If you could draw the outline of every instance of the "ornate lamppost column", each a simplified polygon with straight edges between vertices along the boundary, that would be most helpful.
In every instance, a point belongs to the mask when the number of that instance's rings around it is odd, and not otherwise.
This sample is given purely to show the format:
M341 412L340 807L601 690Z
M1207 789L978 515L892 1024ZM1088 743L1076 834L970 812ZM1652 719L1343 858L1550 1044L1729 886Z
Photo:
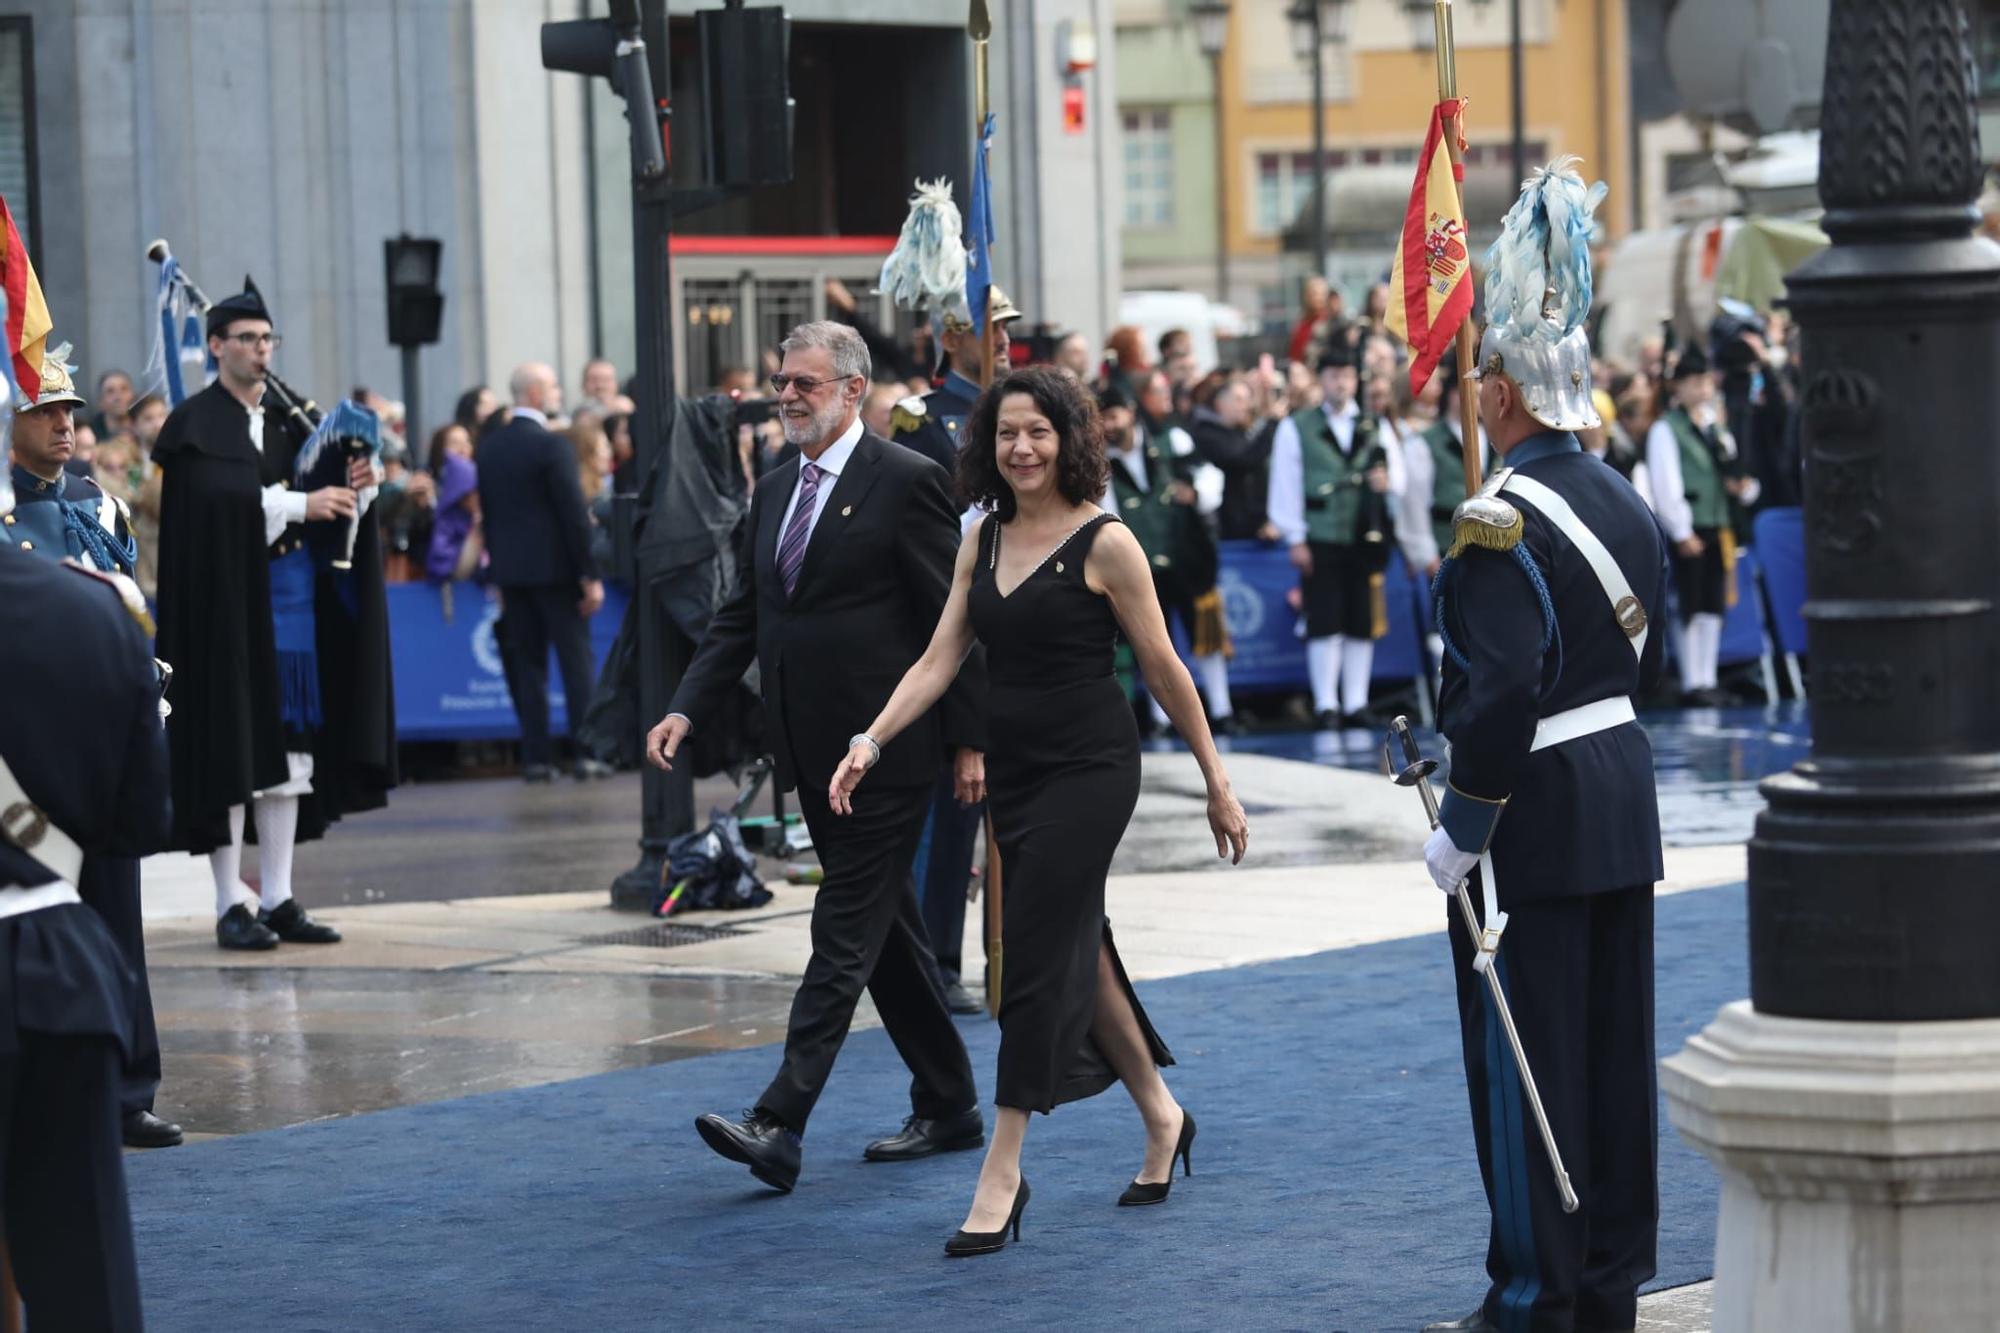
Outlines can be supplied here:
M1961 0L1833 0L1822 102L1820 191L1831 245L1787 280L1802 339L1813 755L1762 787L1768 802L1749 847L1751 1000L1730 1005L1662 1069L1672 1122L1722 1173L1714 1320L1715 1329L1895 1330L1994 1326L2000 1265L2000 566L1993 540L2000 514L2000 247L1973 235L1981 182L1975 75Z

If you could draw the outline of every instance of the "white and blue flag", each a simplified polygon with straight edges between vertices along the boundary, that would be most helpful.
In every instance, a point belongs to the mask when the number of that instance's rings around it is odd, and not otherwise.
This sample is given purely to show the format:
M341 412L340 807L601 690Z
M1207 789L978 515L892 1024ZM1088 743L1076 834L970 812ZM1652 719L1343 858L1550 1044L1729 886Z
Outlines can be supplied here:
M176 259L169 256L161 262L153 345L144 375L144 391L162 395L170 406L176 406L213 380L216 368L208 358L202 320Z

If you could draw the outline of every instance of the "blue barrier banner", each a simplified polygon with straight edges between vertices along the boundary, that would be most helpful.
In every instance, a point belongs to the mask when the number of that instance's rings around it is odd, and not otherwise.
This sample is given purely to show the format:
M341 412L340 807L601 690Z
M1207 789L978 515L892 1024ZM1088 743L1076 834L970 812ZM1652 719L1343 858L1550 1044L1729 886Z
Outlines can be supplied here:
M447 590L427 583L390 584L387 588L399 741L505 739L518 736L518 724L503 671L495 629L501 611L497 595L469 581L449 585L450 615L446 613ZM621 623L628 598L625 589L607 583L605 605L590 622L594 681ZM559 676L552 659L547 670L552 735L568 734L567 710Z
M1225 618L1234 653L1228 665L1231 687L1253 690L1306 689L1307 680L1305 645L1299 631L1301 614L1288 603L1287 594L1299 584L1286 547L1250 541L1222 542L1218 587L1222 595Z

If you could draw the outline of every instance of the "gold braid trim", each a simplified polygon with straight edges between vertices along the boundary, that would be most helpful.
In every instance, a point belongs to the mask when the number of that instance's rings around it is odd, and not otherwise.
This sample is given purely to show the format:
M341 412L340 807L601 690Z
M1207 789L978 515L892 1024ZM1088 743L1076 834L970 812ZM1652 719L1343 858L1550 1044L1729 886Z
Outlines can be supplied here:
M1736 572L1738 549L1733 529L1725 526L1718 533L1719 546L1724 576L1725 608L1732 608L1737 605L1739 596Z
M1525 523L1520 511L1509 507L1509 521L1502 525L1489 521L1482 516L1461 513L1454 521L1453 542L1446 558L1455 559L1468 549L1475 548L1506 552L1518 545L1524 533Z

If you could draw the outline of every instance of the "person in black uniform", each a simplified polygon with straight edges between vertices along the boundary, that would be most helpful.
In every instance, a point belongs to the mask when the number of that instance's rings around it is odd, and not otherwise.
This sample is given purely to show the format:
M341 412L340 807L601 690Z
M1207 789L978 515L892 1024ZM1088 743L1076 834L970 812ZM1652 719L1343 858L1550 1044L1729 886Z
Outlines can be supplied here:
M55 564L0 542L0 680L34 684L0 693L0 974L0 1201L12 1265L32 1328L137 1331L142 1315L120 1146L121 1064L133 1055L131 971L100 914L83 905L76 886L88 858L134 859L163 847L169 832L167 753L159 716L161 676L149 652L137 586L78 566ZM12 484L0 476L0 517L12 509Z
M986 812L985 802L960 802L957 792L969 775L958 773L955 762L940 772L929 818L930 838L918 872L922 915L944 985L946 1004L955 1015L978 1015L985 1008L962 984L962 956L968 881L977 832ZM955 476L959 434L980 393L978 336L971 328L947 316L941 341L950 368L941 385L930 394L902 399L893 410L891 439L928 457ZM997 373L1005 373L1009 362L1009 327L1022 314L997 285L991 289L993 355ZM984 736L973 735L968 748L984 751Z
M339 931L310 917L292 892L293 852L345 814L381 807L396 781L395 729L379 533L368 513L379 479L371 462L354 458L343 484L298 489L293 468L304 441L265 379L279 340L260 295L252 288L214 304L207 314L208 348L219 378L175 408L161 429L152 456L162 469L158 596L160 655L173 664L181 682L168 724L174 781L175 849L208 854L217 894L217 943L225 949L271 949L280 943L338 943ZM339 574L319 565L308 532L345 533L358 523L351 570ZM260 886L255 893L239 877L247 820L260 848Z
M1477 1152L1491 1210L1487 1270L1492 1283L1478 1312L1429 1330L1628 1330L1635 1327L1637 1288L1654 1274L1658 1214L1653 1027L1653 891L1663 865L1650 744L1631 703L1659 677L1669 572L1666 539L1636 491L1582 449L1573 431L1601 424L1589 394L1588 291L1564 291L1568 274L1554 270L1512 305L1491 278L1478 388L1481 417L1506 466L1457 511L1451 551L1436 580L1445 648L1439 727L1450 743L1450 773L1439 826L1424 849L1435 882L1448 893L1464 879L1484 922L1506 913L1496 966L1559 1149L1582 1205L1565 1215L1546 1154L1522 1103L1522 1084L1463 929L1451 925L1464 1057ZM1565 161L1529 181L1539 206L1514 209L1499 245L1546 254L1548 191L1561 191L1586 234L1595 200ZM1542 317L1544 288L1554 285L1556 319Z
M993 1252L1018 1225L1030 1193L1019 1162L1030 1113L1089 1097L1121 1081L1140 1112L1147 1139L1141 1170L1118 1201L1126 1206L1165 1202L1176 1157L1187 1170L1196 1127L1158 1073L1174 1059L1150 1024L1120 961L1105 913L1105 875L1139 797L1138 731L1112 671L1113 647L1121 631L1132 643L1149 688L1187 739L1207 785L1209 822L1218 853L1241 861L1248 827L1206 725L1192 679L1174 651L1154 590L1152 567L1131 531L1096 505L1108 467L1089 398L1071 376L1052 367L1013 371L982 398L969 425L960 476L972 499L990 512L961 542L951 590L929 645L831 775L827 798L836 815L864 816L873 787L856 792L900 735L927 714L949 687L978 637L988 651L992 809L1007 877L995 1131L965 1223L945 1247L952 1257Z
M713 1150L782 1192L794 1188L801 1165L801 1140L865 988L910 1071L912 1112L901 1132L867 1146L868 1160L901 1160L982 1145L985 1133L968 1056L947 1009L910 877L911 864L946 746L964 751L966 730L977 725L975 670L885 758L884 780L856 818L833 820L821 778L846 754L853 716L872 716L925 643L947 598L959 523L944 473L925 458L865 433L857 414L871 369L865 343L849 325L823 321L800 325L781 343L784 359L774 382L785 434L801 453L769 472L754 490L748 522L754 544L733 597L715 613L662 721L647 736L647 760L668 770L689 734L716 721L752 661L758 663L778 790L794 789L825 873L812 908L813 951L792 1006L781 1069L739 1121L715 1113L698 1118L696 1130ZM977 777L960 795L983 800L983 760L961 753L962 770Z
M56 563L69 558L104 572L131 576L136 565L136 546L124 506L101 492L91 480L67 475L62 468L74 450L73 408L83 404L62 346L46 354L39 389L32 402L24 396L15 404L10 443L16 510L3 519L8 543ZM77 886L84 902L102 915L135 975L130 1020L134 1047L123 1078L123 1138L127 1146L145 1148L176 1146L184 1140L181 1129L152 1112L163 1070L146 969L140 890L140 867L136 858L87 856Z
M955 476L959 433L979 397L980 352L978 336L972 327L947 314L943 319L941 347L946 367L945 377L931 393L906 397L897 403L892 415L892 441L923 454ZM990 324L995 374L1004 374L1009 369L1009 327L1022 313L997 285L990 290L993 315Z

